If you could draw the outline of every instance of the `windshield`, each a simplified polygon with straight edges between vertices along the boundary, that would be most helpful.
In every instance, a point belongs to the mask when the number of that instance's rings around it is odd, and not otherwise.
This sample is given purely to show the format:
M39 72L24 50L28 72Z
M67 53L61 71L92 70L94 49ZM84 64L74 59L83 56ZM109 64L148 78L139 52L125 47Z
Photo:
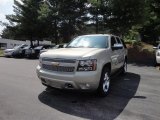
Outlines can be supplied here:
M17 46L16 46L12 49L17 49L21 47L21 45Z
M35 49L42 49L44 47L42 46L37 46L39 47L35 47Z
M68 44L67 48L107 48L108 46L108 36L82 36L78 37L73 40Z
M27 46L25 47L24 48L24 49L28 49L32 46Z

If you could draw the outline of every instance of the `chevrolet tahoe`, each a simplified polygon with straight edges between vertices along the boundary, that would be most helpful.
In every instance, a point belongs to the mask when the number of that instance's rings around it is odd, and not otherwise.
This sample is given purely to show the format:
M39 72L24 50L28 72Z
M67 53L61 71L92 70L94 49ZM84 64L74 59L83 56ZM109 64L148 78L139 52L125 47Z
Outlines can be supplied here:
M48 51L41 54L39 60L39 64L37 67L37 74L43 85L55 88L64 89L87 90L93 90L93 91L97 90L100 95L105 96L107 95L110 89L111 76L118 72L119 71L121 71L121 73L125 74L127 70L127 50L125 45L123 41L120 37L114 35L106 34L97 34L93 35L85 35L79 36L73 39L65 48L48 50Z

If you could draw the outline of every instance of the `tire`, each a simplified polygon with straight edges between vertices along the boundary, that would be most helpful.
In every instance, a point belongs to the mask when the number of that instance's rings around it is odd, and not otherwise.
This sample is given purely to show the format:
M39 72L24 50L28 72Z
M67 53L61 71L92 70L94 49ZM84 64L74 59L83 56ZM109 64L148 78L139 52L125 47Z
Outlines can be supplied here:
M158 65L159 65L156 60L156 57L155 59L155 63L154 64L156 68Z
M157 64L156 60L154 66L157 67L158 66L158 62Z
M98 95L101 95L99 96L104 97L108 95L110 88L110 70L106 67L105 67L102 72L99 85L98 90Z
M124 75L127 73L127 60L125 60L124 63L124 65L123 65L121 74Z

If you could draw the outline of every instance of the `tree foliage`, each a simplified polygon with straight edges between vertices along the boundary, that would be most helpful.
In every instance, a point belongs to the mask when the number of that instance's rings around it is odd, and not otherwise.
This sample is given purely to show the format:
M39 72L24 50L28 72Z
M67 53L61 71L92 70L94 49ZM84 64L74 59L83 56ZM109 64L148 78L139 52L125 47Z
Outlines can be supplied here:
M65 42L69 42L72 36L79 34L86 34L90 32L93 33L106 33L107 32L124 36L125 35L133 37L132 33L136 34L140 33L144 41L147 37L148 40L156 39L157 40L160 33L160 4L159 0L69 0L71 1L65 0L21 0L21 2L14 0L14 14L6 16L10 23L3 32L2 37L26 39L30 39L32 41L36 39L50 39L56 43L60 42L60 38ZM95 29L92 28L95 27Z
M156 44L156 40L157 41L159 40L160 32L160 1L158 0L146 0L145 12L146 20L142 26L142 27L139 31L141 35L143 41L146 42L154 44Z
M44 32L40 31L42 30L41 22L38 19L39 13L38 15L39 4L40 0L21 0L21 2L14 0L14 13L16 14L11 15L7 15L6 18L8 19L12 26L7 26L8 31L15 32L14 38L15 36L17 39L17 35L16 37L17 33L19 38L23 37L27 39L31 40L31 46L34 39L40 38L44 35L40 34ZM14 23L15 25L12 24Z

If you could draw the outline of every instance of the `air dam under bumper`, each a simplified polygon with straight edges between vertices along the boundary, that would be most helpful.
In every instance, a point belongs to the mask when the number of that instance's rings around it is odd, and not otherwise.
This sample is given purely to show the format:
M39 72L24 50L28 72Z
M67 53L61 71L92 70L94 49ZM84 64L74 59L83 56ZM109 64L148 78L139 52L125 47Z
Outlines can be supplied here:
M66 73L62 73L50 71L42 69L40 66L37 66L37 74L42 83L43 84L56 88L63 89L67 89L84 90L96 90L98 88L100 79L100 74L97 74L99 73L95 71L87 72L82 72Z

